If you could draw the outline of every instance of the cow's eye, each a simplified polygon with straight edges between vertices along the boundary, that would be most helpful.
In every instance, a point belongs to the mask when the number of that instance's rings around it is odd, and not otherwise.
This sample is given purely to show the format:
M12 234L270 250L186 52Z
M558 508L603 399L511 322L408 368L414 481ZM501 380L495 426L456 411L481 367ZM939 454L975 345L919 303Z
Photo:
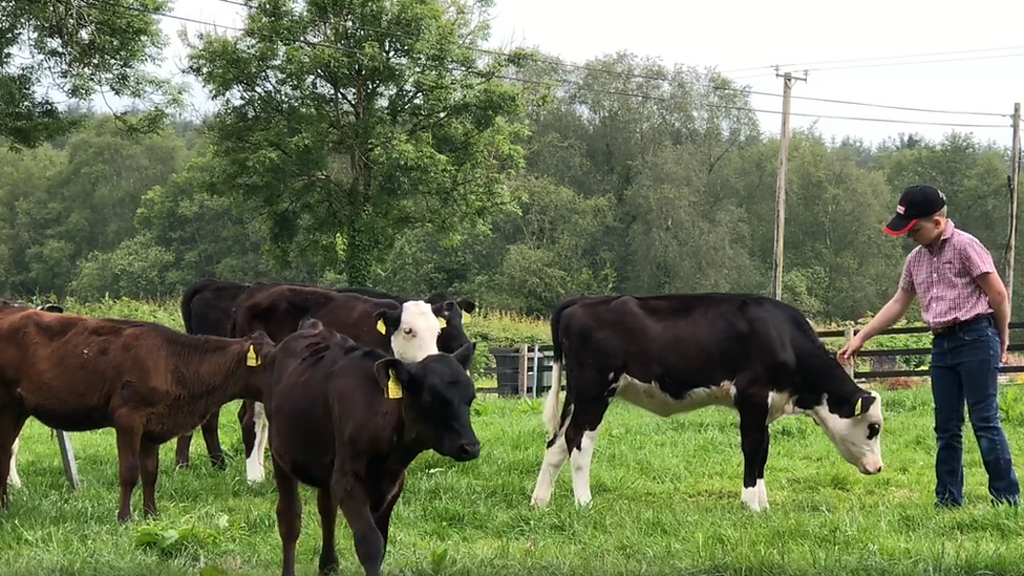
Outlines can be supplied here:
M408 335L412 335L413 331L412 329L407 327L407 328L404 329L404 334L408 336Z
M867 428L868 428L868 434L867 439L871 440L877 437L880 433L880 424L876 423L870 423Z

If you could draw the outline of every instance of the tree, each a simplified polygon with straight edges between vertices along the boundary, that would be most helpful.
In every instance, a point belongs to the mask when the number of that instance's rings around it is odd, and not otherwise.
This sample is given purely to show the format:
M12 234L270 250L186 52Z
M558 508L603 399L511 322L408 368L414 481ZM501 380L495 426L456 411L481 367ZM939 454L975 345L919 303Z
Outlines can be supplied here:
M477 47L487 34L488 26L473 21L490 7L492 0L311 0L298 7L284 0L253 0L242 33L233 37L207 35L190 44L189 67L221 105L208 127L214 153L224 160L223 182L217 189L257 199L272 225L271 235L282 254L303 230L318 241L304 250L325 269L343 264L347 283L365 285L401 230L450 222L488 222L498 210L515 207L504 183L505 173L519 169L523 161L518 140L526 135L520 89L495 77L512 67L523 54L485 57Z
M163 123L170 108L180 104L180 94L174 85L145 71L145 65L158 62L166 41L154 13L168 8L169 0L106 0L98 2L75 0L20 0L0 3L0 96L0 135L13 148L36 147L43 142L66 135L79 127L87 117L70 109L62 110L49 92L55 88L72 100L84 100L108 89L113 96L147 100L158 93L168 97L165 103L152 106L148 112L129 122L127 115L118 115L122 123L137 131L148 131Z

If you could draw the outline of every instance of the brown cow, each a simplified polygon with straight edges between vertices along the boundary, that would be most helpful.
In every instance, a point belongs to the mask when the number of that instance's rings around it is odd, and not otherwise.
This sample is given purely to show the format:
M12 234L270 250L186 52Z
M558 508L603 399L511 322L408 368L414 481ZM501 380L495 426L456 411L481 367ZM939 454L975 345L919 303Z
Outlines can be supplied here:
M13 443L10 461L9 474L7 481L10 486L21 487L22 483L18 474L16 465L16 461L19 448L19 437L16 436ZM12 302L4 299L0 299L0 318L7 312L16 312L20 310L33 308L31 304L21 301ZM63 307L56 304L47 304L34 307L35 309L53 313L63 313ZM51 436L54 431L51 428Z
M422 301L408 301L400 305L394 301L312 287L279 285L269 288L244 293L237 302L232 335L240 337L262 329L273 341L279 341L297 329L300 321L308 317L318 319L331 329L352 339L359 344L392 354L405 362L412 362L439 351L449 353L455 352L469 342L461 326L461 312L454 302L449 301L431 306ZM252 484L264 479L263 456L267 439L267 429L263 406L256 402L246 401L240 406L239 417L246 457L247 480Z
M238 299L244 292L249 298L261 291L281 286L316 287L304 284L286 283L246 283L208 278L203 278L189 285L183 293L180 305L186 333L219 336L230 336L231 319ZM201 429L212 466L218 469L225 469L225 463L218 432L220 408L213 411L203 423ZM472 300L461 298L456 300L447 294L437 292L424 299L428 304L440 304L450 300L457 305L463 314L461 319L467 319L476 309L476 303ZM400 305L415 298L394 295L365 287L330 288L337 293L355 293L374 298L393 300ZM175 463L179 467L186 467L190 464L189 451L192 439L192 430L177 439ZM252 421L243 419L244 405L239 417L243 424L243 436L253 436ZM451 351L465 343L453 341Z
M322 547L319 562L320 573L338 569L334 537L338 505L352 531L356 553L367 576L379 576L387 544L390 515L404 485L406 467L421 453L430 449L461 463L477 458L481 449L471 424L470 409L476 390L466 371L476 345L469 342L454 354L431 354L419 362L407 363L378 350L357 344L313 319L307 319L266 357L266 383L263 395L270 424L272 462L278 497L276 512L282 547L282 576L295 575L295 550L301 523L301 505L298 495L299 482L317 489L322 531Z
M113 427L116 431L121 493L117 518L123 522L131 517L130 498L141 472L143 488L143 509L146 515L156 514L155 493L160 445L194 427L215 407L238 398L261 399L263 370L259 362L275 345L263 332L241 339L187 335L160 324L130 320L94 318L69 314L54 314L28 309L0 316L0 409L0 477L7 477L12 444L28 417L34 417L49 427L70 431L82 431ZM0 508L9 506L5 482L0 493Z

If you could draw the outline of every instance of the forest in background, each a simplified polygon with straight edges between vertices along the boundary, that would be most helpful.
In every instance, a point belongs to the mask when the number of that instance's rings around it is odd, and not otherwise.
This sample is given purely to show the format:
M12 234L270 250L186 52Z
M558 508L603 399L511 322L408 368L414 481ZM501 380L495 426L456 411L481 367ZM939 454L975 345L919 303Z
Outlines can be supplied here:
M779 140L758 123L745 89L715 71L675 65L623 51L576 65L533 50L493 53L479 48L488 31L478 18L488 3L410 1L393 5L369 0L339 4L323 0L302 8L271 1L253 2L242 34L191 38L187 69L219 103L216 111L197 120L178 115L158 130L126 130L124 118L82 107L70 110L76 129L47 137L37 146L4 148L0 159L0 293L13 297L176 299L198 277L368 286L414 296L442 290L476 299L482 308L543 316L562 297L578 294L713 291L769 293ZM877 310L892 294L911 241L881 233L903 187L923 180L947 192L953 222L985 242L1002 273L1008 233L1009 149L954 130L939 142L902 132L873 147L855 138L828 141L812 129L793 131L789 148L783 297L819 323L857 320ZM1018 297L1012 314L1024 312ZM363 26L334 26L346 20Z

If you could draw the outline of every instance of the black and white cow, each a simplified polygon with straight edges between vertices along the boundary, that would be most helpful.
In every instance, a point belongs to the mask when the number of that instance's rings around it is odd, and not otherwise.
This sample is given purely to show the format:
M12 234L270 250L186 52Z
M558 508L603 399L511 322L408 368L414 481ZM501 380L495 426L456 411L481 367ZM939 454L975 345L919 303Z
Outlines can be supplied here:
M741 501L755 512L769 507L763 479L769 444L769 424L783 415L806 413L822 428L844 458L864 474L876 474L883 468L879 439L883 424L881 397L856 385L831 353L827 351L806 318L796 309L775 299L753 295L707 293L645 296L582 296L562 301L551 317L555 383L563 367L566 374L566 399L559 418L557 383L547 394L543 417L550 436L530 504L542 508L549 502L555 479L566 459L570 459L575 502L584 506L591 501L589 474L596 433L611 399L619 398L664 417L716 405L737 409L744 463Z

